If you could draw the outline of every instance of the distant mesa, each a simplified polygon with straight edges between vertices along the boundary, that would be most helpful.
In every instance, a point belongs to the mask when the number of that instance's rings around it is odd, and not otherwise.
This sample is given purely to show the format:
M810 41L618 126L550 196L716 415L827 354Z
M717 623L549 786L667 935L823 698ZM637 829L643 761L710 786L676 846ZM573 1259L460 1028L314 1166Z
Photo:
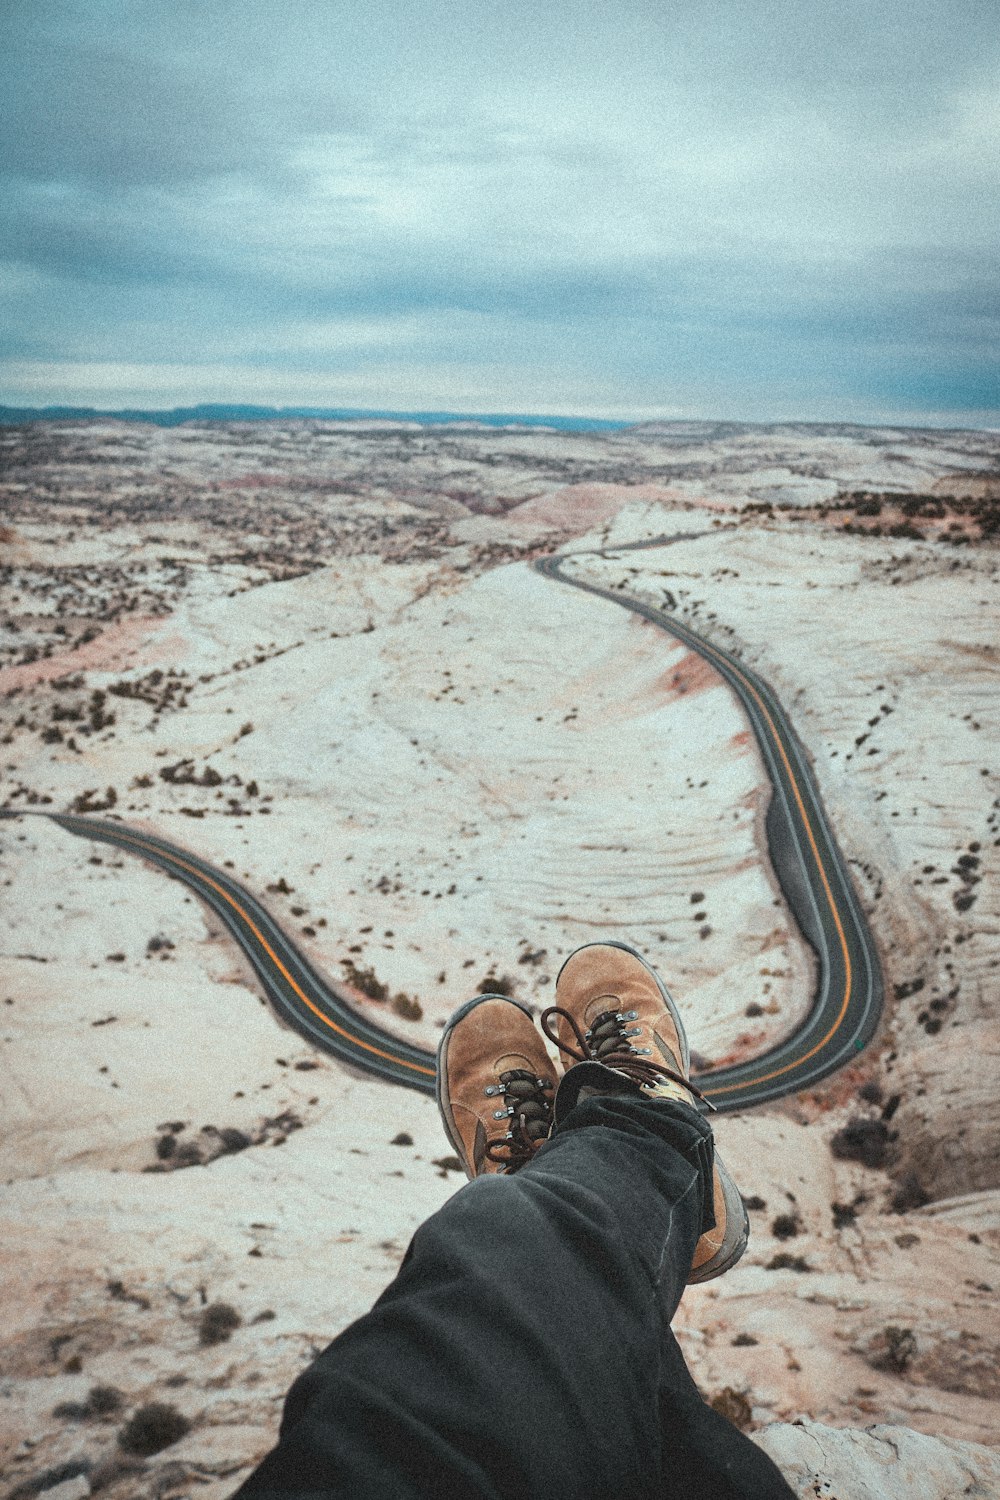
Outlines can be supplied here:
M752 422L711 419L618 419L544 414L437 411L408 411L364 408L282 407L245 404L203 403L190 406L161 409L130 408L104 409L82 406L19 407L0 405L0 427L47 421L114 421L144 423L166 428L192 423L241 423L303 420L405 424L412 426L515 428L599 433L631 430L636 436L678 444L693 441L708 443L726 441L753 434L770 433L808 437L836 436L863 439L873 432L901 435L926 429L904 423L773 420ZM942 432L976 430L952 427L936 429Z
M163 427L174 427L190 422L248 422L282 420L373 421L403 422L424 425L470 424L491 427L539 427L570 431L616 431L632 425L625 421L582 417L515 414L489 414L446 412L408 412L370 409L266 406L227 404L199 404L194 406L157 410L133 408L110 410L76 406L18 407L0 406L0 425L18 425L33 421L88 420L112 420L147 423Z

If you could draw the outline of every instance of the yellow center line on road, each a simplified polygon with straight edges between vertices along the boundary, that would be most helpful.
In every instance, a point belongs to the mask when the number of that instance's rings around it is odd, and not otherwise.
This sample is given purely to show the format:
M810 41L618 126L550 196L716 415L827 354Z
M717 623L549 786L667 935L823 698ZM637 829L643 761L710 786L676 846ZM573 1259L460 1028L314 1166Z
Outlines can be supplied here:
M845 931L798 782L772 716L756 688L741 669L722 652L682 624L663 617L664 628L726 668L737 677L762 714L782 761L809 843L838 936L844 961L845 975L844 994L836 1017L826 1033L809 1051L782 1066L749 1081L750 1087L770 1081L798 1068L822 1050L838 1031L845 1017L852 990L853 972ZM355 1036L332 1020L312 1002L285 966L246 910L218 883L199 869L172 853L135 835L115 834L116 841L151 853L172 863L212 889L242 918L271 962L303 1004L327 1027L348 1042L388 1062L431 1079L435 1076L435 1069L405 1060ZM749 1083L736 1083L713 1088L707 1076L705 1093L710 1098L746 1089ZM622 596L595 585L581 585L617 603L624 603ZM556 570L549 576L560 576L557 558L552 558Z
M706 652L736 675L757 704L766 721L785 768L820 876L840 942L845 968L845 988L839 1011L829 1030L810 1050L793 1061L751 1080L756 1084L764 1083L791 1071L815 1056L835 1035L845 1017L852 989L853 971L845 934L838 908L818 848L812 826L793 770L770 713L756 689L739 667L717 649L678 622L677 635L692 637L697 641L697 650ZM706 1078L706 1094L711 1098L746 1088L746 1084L730 1084L713 1089ZM598 590L615 602L620 600L610 591ZM666 628L672 631L673 625L667 620Z
M121 841L155 853L159 858L165 858L195 876L214 890L235 910L248 926L263 949L298 997L319 1020L344 1039L384 1060L432 1078L436 1070L407 1061L358 1038L332 1020L311 1001L277 955L244 908L220 885L200 870L169 852L130 834Z
M740 679L757 704L766 721L772 737L783 762L820 876L841 946L845 969L844 993L838 1013L826 1034L808 1051L792 1062L754 1079L755 1083L767 1082L788 1072L806 1062L818 1053L834 1036L843 1022L851 996L853 973L849 950L839 911L821 858L811 822L807 813L797 780L770 713L754 686L740 669L727 660L726 664ZM737 1090L741 1085L725 1085L713 1091L709 1086L708 1093L720 1095ZM705 641L706 648L718 660L723 658L715 648Z

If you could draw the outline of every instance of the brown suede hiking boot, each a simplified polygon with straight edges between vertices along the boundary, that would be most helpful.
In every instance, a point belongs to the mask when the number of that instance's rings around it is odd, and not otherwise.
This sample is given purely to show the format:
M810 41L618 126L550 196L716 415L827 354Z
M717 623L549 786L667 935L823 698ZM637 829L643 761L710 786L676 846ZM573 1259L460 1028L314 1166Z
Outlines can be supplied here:
M589 1066L569 1069L557 1096L556 1119L560 1119L579 1098L596 1093L641 1089L646 1097L676 1100L695 1107L702 1094L689 1080L690 1052L680 1015L660 977L635 950L619 942L589 944L575 951L564 963L556 982L556 1005L542 1014L542 1028L566 1056ZM713 1171L714 1226L701 1235L695 1251L689 1284L712 1279L731 1269L745 1252L750 1223L740 1194L717 1152Z
M512 1173L525 1164L550 1134L557 1074L528 1010L507 996L481 995L461 1006L451 1017L438 1046L436 1096L446 1132L470 1179L488 1173Z

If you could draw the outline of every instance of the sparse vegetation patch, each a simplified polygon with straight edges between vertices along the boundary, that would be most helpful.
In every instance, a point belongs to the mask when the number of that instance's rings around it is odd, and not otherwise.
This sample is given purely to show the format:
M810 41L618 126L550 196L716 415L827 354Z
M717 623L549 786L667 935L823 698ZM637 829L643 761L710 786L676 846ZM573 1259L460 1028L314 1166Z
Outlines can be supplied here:
M203 1310L199 1322L199 1341L204 1346L210 1346L227 1341L235 1330L241 1326L243 1319L239 1312L228 1303L220 1301L210 1304Z
M140 1457L149 1457L176 1443L191 1430L192 1422L172 1404L153 1402L139 1408L120 1431L118 1435L118 1444L124 1452Z
M830 1146L833 1155L839 1159L857 1161L870 1168L879 1168L885 1165L889 1134L886 1124L881 1120L859 1117L851 1120L831 1137Z

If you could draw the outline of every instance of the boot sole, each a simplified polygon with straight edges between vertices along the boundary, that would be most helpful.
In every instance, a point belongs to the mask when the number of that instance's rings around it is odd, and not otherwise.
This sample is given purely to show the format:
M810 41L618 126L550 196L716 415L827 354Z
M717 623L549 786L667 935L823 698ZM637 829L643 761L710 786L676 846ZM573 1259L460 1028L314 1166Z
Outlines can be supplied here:
M713 1256L687 1278L688 1284L697 1284L723 1275L739 1261L747 1248L750 1227L747 1212L740 1192L717 1152L715 1158L715 1168L718 1173L725 1203L727 1231L722 1244Z
M474 1180L475 1174L466 1163L465 1147L453 1124L450 1109L446 1104L443 1095L443 1081L450 1035L456 1025L478 1005L487 1000L503 1000L519 1009L528 1019L533 1021L533 1015L527 1007L510 996L483 993L474 997L457 1008L448 1021L437 1048L436 1061L435 1091L438 1108L447 1138L455 1151L469 1180Z
M749 1219L741 1194L720 1156L715 1154L715 1167L718 1172L726 1208L727 1231L722 1244L711 1258L688 1277L688 1284L695 1284L716 1278L731 1269L743 1256L749 1240ZM635 948L621 941L608 939L604 942L582 945L583 949L594 946L614 947L628 953L639 961L655 981L675 1026L682 1050L683 1073L690 1075L690 1050L684 1026L673 999L657 972ZM556 982L556 987L566 964L582 949L577 949L567 959L560 969Z

